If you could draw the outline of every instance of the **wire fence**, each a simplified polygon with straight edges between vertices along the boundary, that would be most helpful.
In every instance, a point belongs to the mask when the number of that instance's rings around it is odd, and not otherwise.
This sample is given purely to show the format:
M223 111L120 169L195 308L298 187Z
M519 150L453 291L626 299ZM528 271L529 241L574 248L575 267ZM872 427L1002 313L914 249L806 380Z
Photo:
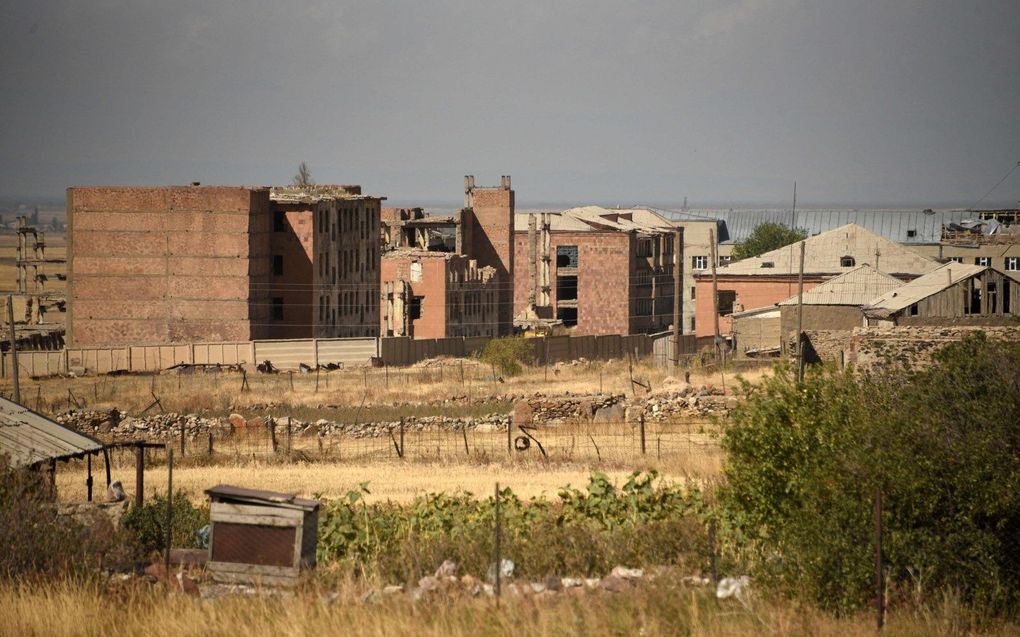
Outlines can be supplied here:
M178 461L217 462L268 460L283 462L337 462L366 463L386 461L461 463L531 460L555 463L605 464L612 466L639 466L643 463L655 462L699 470L721 458L716 433L720 424L707 420L693 420L616 422L516 425L507 417L500 423L433 425L423 427L413 421L402 423L364 423L357 432L324 431L313 425L294 425L287 417L261 426L236 429L218 428L195 432L183 426L162 432L158 439L176 454ZM134 464L136 450L126 447L114 450L113 464ZM160 461L163 452L148 452L153 461ZM105 436L111 442L117 442L117 436ZM137 439L140 432L124 438Z

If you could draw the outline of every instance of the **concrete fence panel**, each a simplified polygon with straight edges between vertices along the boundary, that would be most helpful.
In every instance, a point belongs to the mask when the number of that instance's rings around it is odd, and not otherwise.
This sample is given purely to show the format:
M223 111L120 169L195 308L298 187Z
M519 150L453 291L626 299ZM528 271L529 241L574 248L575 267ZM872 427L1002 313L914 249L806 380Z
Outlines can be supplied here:
M271 361L274 367L281 369L297 369L301 363L314 367L316 354L313 339L293 340L255 341L255 363L259 364L266 360Z
M315 341L318 352L317 364L324 365L331 363L343 364L347 366L368 364L371 358L377 356L378 348L377 338L346 338L344 339L319 339Z
M129 369L130 348L96 348L94 349L67 349L67 361L68 371L85 371L91 373L102 374Z
M198 364L212 364L233 365L254 364L251 354L251 342L244 342L226 343L197 343L193 345L193 363Z
M66 373L66 366L67 356L65 351L24 351L18 352L18 360L19 372L22 377L42 377ZM8 352L3 355L3 377L8 377L8 370L12 370L12 355Z

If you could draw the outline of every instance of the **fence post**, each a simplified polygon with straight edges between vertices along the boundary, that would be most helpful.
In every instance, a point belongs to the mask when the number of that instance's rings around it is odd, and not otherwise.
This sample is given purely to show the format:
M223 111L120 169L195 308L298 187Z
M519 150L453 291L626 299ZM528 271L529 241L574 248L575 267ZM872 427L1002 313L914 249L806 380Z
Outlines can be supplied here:
M213 434L210 430L208 433L208 455L212 455L214 452Z
M498 481L495 485L495 504L494 508L495 526L495 540L494 545L495 551L495 595L497 599L497 605L501 592L501 541L500 498L500 492Z
M143 504L144 482L144 448L143 443L138 442L135 447L136 459L136 476L135 485L136 495L135 493L136 506L141 507Z
M181 420L180 425L180 455L183 459L185 455L185 422Z
M269 424L271 439L272 452L275 454L278 450L278 442L276 436L276 424L275 419L271 419Z
M292 418L288 414L287 421L287 440L286 449L288 457L290 457L292 453Z
M508 455L512 455L512 451L513 447L512 445L513 425L513 419L511 415L507 419L507 445Z
M87 493L87 501L91 502L93 498L93 487L92 464L92 454L90 453L86 455L87 461L87 477L86 481Z
M882 546L882 497L880 488L876 488L874 499L875 545L875 575L876 597L876 618L877 630L882 631L884 624L885 607L884 588L884 575L883 571Z
M164 558L165 573L167 578L168 590L172 585L172 581L170 571L170 555L172 540L173 504L173 491L172 487L173 475L173 449L167 447L168 471L167 503L166 520L166 550Z
M645 417L642 412L639 416L640 438L640 446L641 454L644 455L646 454L646 440L645 421Z
M399 426L399 436L400 458L403 459L405 452L405 418L401 416Z

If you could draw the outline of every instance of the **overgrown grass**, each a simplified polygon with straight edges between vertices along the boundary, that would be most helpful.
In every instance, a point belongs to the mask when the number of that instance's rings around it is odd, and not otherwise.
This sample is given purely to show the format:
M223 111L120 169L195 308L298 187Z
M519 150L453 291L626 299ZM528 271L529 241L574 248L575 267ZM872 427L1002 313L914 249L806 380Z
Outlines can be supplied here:
M65 637L80 635L178 637L243 634L254 637L284 635L413 635L427 637L454 637L594 635L722 637L754 635L834 637L875 635L874 618L866 613L835 617L812 608L766 598L754 599L746 606L731 600L720 603L709 590L687 588L675 577L661 577L653 583L618 593L584 592L543 597L504 597L498 605L490 597L443 597L412 603L404 596L381 597L377 603L361 603L362 588L345 585L337 589L340 597L328 602L324 590L309 585L290 597L260 596L232 596L210 601L165 593L161 588L124 589L64 580L0 588L0 614L5 634ZM1017 625L991 622L970 612L949 597L934 606L891 612L884 634L896 637L921 637L975 634L1020 635Z

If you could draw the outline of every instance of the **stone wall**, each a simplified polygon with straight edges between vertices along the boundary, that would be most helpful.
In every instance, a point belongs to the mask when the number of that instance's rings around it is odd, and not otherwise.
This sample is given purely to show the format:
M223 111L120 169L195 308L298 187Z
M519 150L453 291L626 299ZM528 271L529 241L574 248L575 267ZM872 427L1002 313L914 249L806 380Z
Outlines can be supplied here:
M877 327L859 328L853 330L851 360L862 371L876 371L891 366L901 365L911 369L919 369L931 364L931 357L934 352L949 343L957 341L974 332L984 331L990 339L1020 340L1020 326L999 327L933 326L912 326L908 327L882 328Z

